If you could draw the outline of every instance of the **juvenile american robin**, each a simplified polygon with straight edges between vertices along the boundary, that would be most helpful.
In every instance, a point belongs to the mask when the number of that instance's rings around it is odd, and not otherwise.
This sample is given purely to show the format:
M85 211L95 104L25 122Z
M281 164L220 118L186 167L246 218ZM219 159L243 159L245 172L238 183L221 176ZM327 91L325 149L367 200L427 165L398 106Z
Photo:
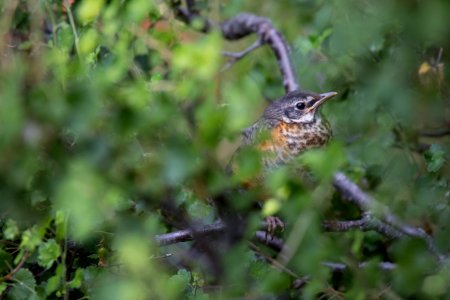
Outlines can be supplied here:
M263 171L259 178L255 178L248 182L243 183L247 187L252 188L260 184L265 173L281 165L288 163L292 159L309 149L315 148L319 148L325 145L331 136L331 129L328 123L320 114L319 109L323 103L336 95L336 92L330 92L321 94L302 91L295 91L287 94L271 103L265 110L261 118L243 132L243 143L241 147L256 147L261 153ZM284 227L283 223L278 217L267 217L268 232L272 234L276 227ZM234 168L239 168L232 159L231 166L232 171L237 170Z

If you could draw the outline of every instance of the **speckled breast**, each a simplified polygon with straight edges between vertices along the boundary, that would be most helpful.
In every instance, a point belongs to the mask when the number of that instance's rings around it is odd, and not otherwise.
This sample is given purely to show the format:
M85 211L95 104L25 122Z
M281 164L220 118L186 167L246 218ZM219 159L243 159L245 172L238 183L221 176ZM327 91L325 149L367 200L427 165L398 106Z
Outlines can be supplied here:
M311 123L281 123L271 129L271 137L267 140L261 143L259 147L263 152L264 165L270 168L285 163L294 157L309 149L321 147L327 143L331 136L331 129L326 121L319 119Z

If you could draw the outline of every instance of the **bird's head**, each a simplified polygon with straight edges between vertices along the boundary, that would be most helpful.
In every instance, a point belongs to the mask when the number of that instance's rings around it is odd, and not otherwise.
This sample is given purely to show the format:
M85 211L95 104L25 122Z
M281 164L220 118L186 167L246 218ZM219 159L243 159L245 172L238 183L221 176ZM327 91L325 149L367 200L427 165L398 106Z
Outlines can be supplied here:
M264 118L269 119L274 119L289 123L310 123L315 121L317 112L320 106L329 99L333 97L338 93L334 92L330 92L321 94L301 91L296 91L287 94L271 103L264 111Z

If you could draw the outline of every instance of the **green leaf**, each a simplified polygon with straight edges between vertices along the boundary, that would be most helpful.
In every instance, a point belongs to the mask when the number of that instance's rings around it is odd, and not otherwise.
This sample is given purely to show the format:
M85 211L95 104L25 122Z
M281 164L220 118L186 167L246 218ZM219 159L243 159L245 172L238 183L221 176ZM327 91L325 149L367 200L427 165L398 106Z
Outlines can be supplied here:
M194 219L202 220L202 222L208 221L212 221L214 218L213 212L211 205L207 205L207 204L200 201L194 201L193 203L189 205L187 209L190 216Z
M121 206L121 199L120 195L115 188L107 185L103 177L99 174L84 160L76 160L71 162L69 169L66 176L58 188L55 201L58 208L66 212L70 217L70 222L72 226L69 228L73 234L75 239L83 239L92 234L94 229L99 226L107 218L113 217L115 209Z
M105 0L84 0L79 7L77 16L82 24L86 24L94 20L100 13L104 5Z
M68 283L68 286L71 288L80 288L83 282L83 277L84 279L83 273L84 275L84 270L82 269L77 269L75 272L74 278Z
M436 275L431 275L426 277L423 283L422 289L424 293L430 296L442 296L449 292L450 286L450 285L447 278L442 274L434 274Z
M434 172L432 173L439 171L444 164L445 162L445 152L440 145L434 144L432 144L429 149L425 152L424 156L427 163L427 170L430 172Z
M55 214L54 220L56 228L56 234L55 236L56 240L61 241L66 238L67 232L67 215L64 211L60 210L57 210Z
M3 234L5 238L9 240L13 240L19 235L20 231L15 221L11 219L8 219L3 230Z
M13 258L11 254L7 252L2 249L0 249L0 271L1 273L9 271L13 261Z
M36 281L32 273L27 269L21 269L15 274L14 279L15 282L12 287L8 294L11 299L18 300L26 300L31 298L35 293Z
M60 257L61 253L61 248L59 244L53 239L51 239L44 243L43 243L39 246L38 255L38 262L39 264L47 269L51 267L56 260Z
M57 268L54 276L50 277L47 282L47 284L45 288L45 293L47 296L58 290L58 289L61 285L63 277L64 266L61 263Z
M5 291L8 286L6 283L2 282L1 284L0 282L0 297L4 291Z
M80 54L86 55L90 53L97 47L99 36L97 31L93 29L90 29L84 33L80 38L79 45Z
M215 34L211 34L201 40L197 43L190 43L192 44L185 43L174 51L173 63L175 69L181 72L187 72L195 76L200 79L209 80L218 69L220 61L221 39L219 35Z
M23 232L22 236L22 240L20 246L20 247L25 249L29 251L33 251L41 242L41 235L38 231L36 226L34 226L30 229L28 229Z
M127 9L126 10L127 16L130 20L139 22L140 21L146 17L150 12L153 7L153 3L152 1L144 0L131 0L133 1L128 1Z
M265 262L261 260L255 260L250 263L249 272L249 273L254 279L259 280L263 279L268 273L270 270L271 269L269 265Z
M330 178L335 171L345 162L345 155L342 144L336 143L331 143L324 149L310 150L305 153L301 156L301 161L306 165L311 168L314 173L315 174L324 179Z
M177 274L170 277L168 283L168 287L169 287L175 291L181 292L182 290L186 289L189 283L190 283L191 277L190 273L185 269L182 269L178 270Z
M47 284L45 290L46 295L49 295L56 291L60 285L61 279L59 276L55 275L55 276L50 277L47 282Z

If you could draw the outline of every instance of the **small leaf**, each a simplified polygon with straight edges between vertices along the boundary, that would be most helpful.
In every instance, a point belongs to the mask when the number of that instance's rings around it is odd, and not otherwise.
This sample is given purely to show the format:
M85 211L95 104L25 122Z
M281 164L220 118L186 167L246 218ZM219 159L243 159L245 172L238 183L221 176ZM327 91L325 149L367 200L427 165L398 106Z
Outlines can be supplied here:
M273 198L264 202L262 213L265 216L272 216L277 213L280 209L281 207L281 203L277 199L273 199Z
M8 219L3 230L4 237L9 240L13 240L18 236L20 232L16 222L14 220L10 219Z
M31 227L33 228L27 230L23 232L22 236L22 240L20 246L21 248L25 248L26 250L33 251L41 242L41 236L38 231L36 226Z
M62 287L61 286L62 280L63 278L64 266L61 264L57 266L55 273L55 275L51 277L47 280L47 284L45 288L45 295L49 295L56 291L57 291L57 295L59 293L58 288Z
M251 262L249 270L249 275L253 277L254 279L259 280L264 279L266 275L270 272L270 268L268 264L260 260L256 260Z
M419 75L423 75L427 73L428 73L431 68L431 66L427 63L429 62L423 62L420 66L418 72Z
M6 289L8 285L7 284L3 282L4 283L0 283L0 295L2 295L2 294Z
M51 277L50 277L47 282L47 284L45 290L46 295L49 295L56 291L60 285L61 280L60 276L56 275Z
M439 171L445 162L445 153L443 149L438 145L434 144L432 144L430 148L425 152L424 156L427 163L427 170L430 172L435 172Z
M190 283L191 277L190 273L187 270L183 269L179 269L176 275L171 276L168 282L168 286L173 289L179 291L184 290L188 285Z
M72 288L80 288L83 281L83 277L84 270L82 269L77 269L75 273L74 277L68 284L69 287Z
M51 267L55 261L61 254L61 250L60 245L53 239L51 239L46 242L40 245L39 247L38 262L39 264L47 269Z
M423 292L428 295L431 296L438 296L445 295L450 287L450 285L442 274L434 274L436 275L431 275L426 277L423 283L422 288Z
M82 24L86 24L94 20L99 15L102 10L105 1L103 0L84 0L79 7L78 12L78 17Z
M342 144L336 143L332 143L324 149L316 149L308 151L301 156L301 161L306 165L311 168L314 174L324 179L330 178L335 171L345 162L345 155Z

